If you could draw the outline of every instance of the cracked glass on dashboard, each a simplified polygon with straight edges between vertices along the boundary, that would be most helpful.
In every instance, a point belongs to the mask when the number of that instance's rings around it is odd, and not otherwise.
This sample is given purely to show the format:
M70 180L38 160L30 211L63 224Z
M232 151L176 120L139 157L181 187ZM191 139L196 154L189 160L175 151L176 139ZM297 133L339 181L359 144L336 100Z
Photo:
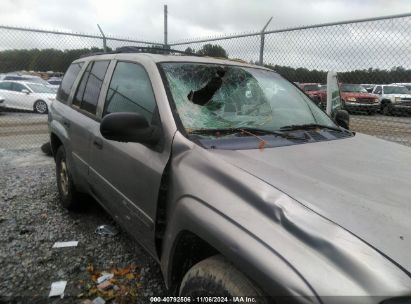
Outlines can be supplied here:
M180 120L188 133L194 130L211 129L256 128L268 130L279 130L284 126L306 124L318 124L330 126L335 126L332 120L321 110L302 92L289 82L273 71L257 68L238 66L192 63L174 63L159 64L165 75L168 88L176 107Z

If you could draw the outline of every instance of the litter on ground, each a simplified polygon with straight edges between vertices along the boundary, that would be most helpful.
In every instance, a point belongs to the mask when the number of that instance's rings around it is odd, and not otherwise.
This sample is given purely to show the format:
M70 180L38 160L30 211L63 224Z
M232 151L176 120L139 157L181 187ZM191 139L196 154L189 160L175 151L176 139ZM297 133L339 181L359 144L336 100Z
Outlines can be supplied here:
M53 282L51 285L51 291L50 289L49 297L59 296L62 298L64 297L64 293L67 282L68 281L56 281L58 282Z
M114 227L110 225L99 225L95 231L96 234L103 236L114 236L118 234L118 230Z
M78 245L78 241L68 241L64 242L55 242L52 248L56 248L71 247L76 247Z

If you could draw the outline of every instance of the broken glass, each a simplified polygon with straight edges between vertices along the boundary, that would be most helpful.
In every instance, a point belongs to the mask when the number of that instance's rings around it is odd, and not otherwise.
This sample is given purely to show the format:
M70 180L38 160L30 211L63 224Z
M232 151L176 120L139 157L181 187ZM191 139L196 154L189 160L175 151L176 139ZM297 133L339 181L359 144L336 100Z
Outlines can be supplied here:
M187 132L204 129L255 128L270 130L279 130L282 126L297 124L321 124L331 126L336 126L327 115L322 111L304 94L290 83L274 72L263 69L238 66L192 63L162 63L161 67L166 77L168 87L171 94L181 121Z

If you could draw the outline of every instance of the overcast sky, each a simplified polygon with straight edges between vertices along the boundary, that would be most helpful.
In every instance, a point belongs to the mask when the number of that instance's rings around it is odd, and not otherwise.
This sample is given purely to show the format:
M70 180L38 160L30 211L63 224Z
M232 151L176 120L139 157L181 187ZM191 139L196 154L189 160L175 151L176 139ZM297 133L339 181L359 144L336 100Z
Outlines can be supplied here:
M244 32L254 32L260 30L271 15L273 19L268 29L278 29L297 26L407 13L411 13L411 0L200 0L170 0L166 2L153 0L43 0L34 2L31 0L1 0L0 24L87 33L99 33L96 24L100 24L107 35L163 43L163 4L168 3L169 19L169 43L194 38ZM368 68L390 68L396 66L411 68L411 17L396 19L321 28L267 35L264 62L266 63L325 70L334 69L338 71ZM102 47L102 41L97 39L88 39L65 36L48 35L0 29L0 50L22 48L49 48L72 49L77 48ZM258 61L260 37L255 36L242 39L222 40L214 43L222 45L231 58L240 58L247 61ZM204 44L192 44L176 47L183 50L188 46L198 50ZM120 43L108 40L108 46L115 48L130 42Z
M0 24L52 29L71 30L77 32L97 32L96 23L100 24L106 33L118 36L127 36L139 39L163 41L163 5L168 3L169 17L169 41L227 33L231 33L258 30L263 26L270 16L274 18L269 28L273 29L318 23L404 13L411 12L411 0L276 0L170 0L166 1L146 0L43 0L39 1L25 0L1 0L0 19Z

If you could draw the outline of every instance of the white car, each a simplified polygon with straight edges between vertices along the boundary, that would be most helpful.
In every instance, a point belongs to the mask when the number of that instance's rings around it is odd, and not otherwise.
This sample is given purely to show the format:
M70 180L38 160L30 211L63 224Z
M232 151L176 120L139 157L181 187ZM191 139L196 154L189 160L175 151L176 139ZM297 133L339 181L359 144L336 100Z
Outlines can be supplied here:
M372 93L378 95L381 103L381 110L384 115L390 115L396 113L411 113L411 93L405 86L393 85L376 85L374 88Z
M59 87L60 87L61 81L62 83L62 78L54 77L51 78L47 80L48 84L47 87L48 85L48 87L53 89L53 91L57 92Z
M56 93L51 89L41 84L37 83L24 82L12 81L0 81L0 95L4 97L4 101L1 107L6 108L24 110L30 110L39 113L43 114L48 112L48 109L51 103L56 97Z
M4 108L4 99L1 95L0 98L0 110Z

